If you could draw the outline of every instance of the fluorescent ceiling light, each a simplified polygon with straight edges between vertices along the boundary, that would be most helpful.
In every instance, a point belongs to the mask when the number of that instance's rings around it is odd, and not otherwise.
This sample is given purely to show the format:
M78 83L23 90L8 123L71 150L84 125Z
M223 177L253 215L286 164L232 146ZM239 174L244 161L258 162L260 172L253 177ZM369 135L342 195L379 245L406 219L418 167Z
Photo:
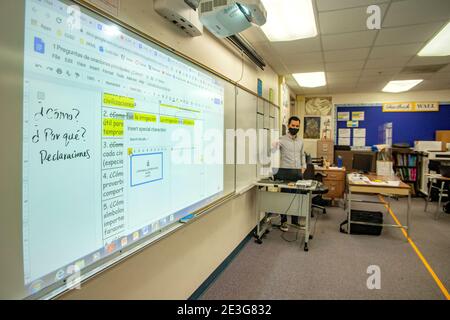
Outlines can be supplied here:
M419 79L417 80L403 80L391 81L384 87L382 91L385 92L395 93L407 91L414 87L423 81L423 79Z
M450 55L450 21L418 54L420 56L446 56Z
M296 81L301 87L305 87L312 88L324 86L326 85L325 73L323 72L314 72L310 73L301 73L293 74L293 76Z
M317 36L317 30L314 12L311 0L261 0L267 12L267 22L262 26L262 30L270 41L290 41L300 39L309 38Z

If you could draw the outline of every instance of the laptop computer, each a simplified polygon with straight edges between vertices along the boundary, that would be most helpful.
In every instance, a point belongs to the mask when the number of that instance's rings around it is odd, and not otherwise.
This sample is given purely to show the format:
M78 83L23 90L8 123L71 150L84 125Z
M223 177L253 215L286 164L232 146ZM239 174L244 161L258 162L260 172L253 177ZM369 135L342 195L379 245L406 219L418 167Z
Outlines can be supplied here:
M299 180L302 180L302 174L300 169L282 168L273 168L272 171L273 172L274 180L286 181L291 182L295 182Z

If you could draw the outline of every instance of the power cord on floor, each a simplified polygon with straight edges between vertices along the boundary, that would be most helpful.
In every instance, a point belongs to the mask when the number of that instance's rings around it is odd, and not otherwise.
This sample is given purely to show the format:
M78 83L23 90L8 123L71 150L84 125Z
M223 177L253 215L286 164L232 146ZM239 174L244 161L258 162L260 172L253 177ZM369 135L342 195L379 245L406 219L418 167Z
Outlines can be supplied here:
M290 243L292 242L296 242L298 239L298 235L301 229L298 228L298 226L292 225L290 225L297 229L297 230L295 233L295 239L293 240L286 239L285 234L292 233L294 232L282 232L282 234L280 236L283 240ZM319 218L320 214L316 214L314 221L314 225L312 229L311 228L312 232L311 231L310 235L314 236L315 234L317 222Z

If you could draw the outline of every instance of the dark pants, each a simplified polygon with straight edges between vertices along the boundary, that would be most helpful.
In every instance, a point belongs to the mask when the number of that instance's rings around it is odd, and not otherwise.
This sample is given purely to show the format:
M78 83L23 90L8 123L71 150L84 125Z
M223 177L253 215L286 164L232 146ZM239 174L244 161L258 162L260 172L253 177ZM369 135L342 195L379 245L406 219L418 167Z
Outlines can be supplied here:
M291 216L291 223L294 224L299 224L298 219L300 217L296 216ZM281 192L290 193L297 193L297 190L293 189L282 189ZM281 214L281 222L282 224L286 222L287 222L287 215L283 214ZM294 199L293 201L295 201Z

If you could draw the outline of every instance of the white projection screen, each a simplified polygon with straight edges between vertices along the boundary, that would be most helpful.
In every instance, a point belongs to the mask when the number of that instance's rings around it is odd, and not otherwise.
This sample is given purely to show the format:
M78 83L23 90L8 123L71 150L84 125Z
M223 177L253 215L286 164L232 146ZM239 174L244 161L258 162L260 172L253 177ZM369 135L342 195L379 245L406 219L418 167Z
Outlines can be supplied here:
M4 71L0 76L2 103L2 178L0 182L2 199L1 232L1 299L49 298L62 291L81 277L87 278L182 226L177 220L193 212L202 212L234 193L235 187L234 165L225 165L225 129L235 129L235 105L234 86L193 63L157 45L125 27L71 1L47 0L13 0L8 11L0 13L1 35L0 62Z

